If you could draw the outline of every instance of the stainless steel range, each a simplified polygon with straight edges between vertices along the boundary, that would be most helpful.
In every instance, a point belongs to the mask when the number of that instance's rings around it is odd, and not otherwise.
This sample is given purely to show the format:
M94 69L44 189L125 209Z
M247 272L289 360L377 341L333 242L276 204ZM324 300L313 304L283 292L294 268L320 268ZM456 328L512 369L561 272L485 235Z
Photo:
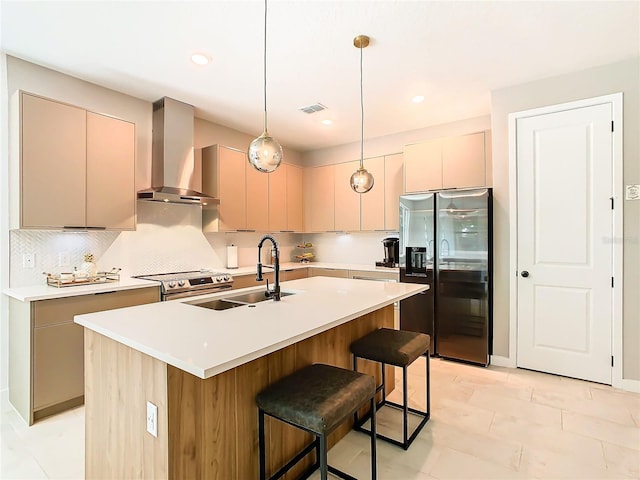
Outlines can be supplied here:
M189 271L185 272L180 272L157 274L143 275L135 276L135 278L157 281L161 282L161 300L163 301L211 293L215 293L232 287L233 281L232 276L226 273L218 273L207 271Z

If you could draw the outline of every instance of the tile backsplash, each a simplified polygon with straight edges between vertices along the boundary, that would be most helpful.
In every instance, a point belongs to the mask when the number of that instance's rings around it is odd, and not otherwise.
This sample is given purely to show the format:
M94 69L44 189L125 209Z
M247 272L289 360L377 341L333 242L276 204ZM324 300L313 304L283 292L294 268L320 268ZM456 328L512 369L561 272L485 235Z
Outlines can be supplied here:
M121 268L123 276L189 270L226 268L226 247L234 243L238 248L238 266L256 265L257 257L257 245L264 234L240 232L202 234L201 209L194 206L147 202L137 202L137 230L120 232L99 231L77 232L18 230L10 231L10 287L19 287L45 283L43 272L56 273L73 271L74 266L80 266L86 253L93 253L99 271ZM383 257L381 239L388 235L382 232L345 234L325 233L309 234L273 233L279 245L282 262L296 261L295 256L304 252L295 246L303 241L312 241L316 260L321 262L371 264ZM33 268L23 268L23 259L25 254L33 254L36 261ZM266 255L271 246L268 241L263 251ZM68 257L68 265L60 266L62 256L63 264Z

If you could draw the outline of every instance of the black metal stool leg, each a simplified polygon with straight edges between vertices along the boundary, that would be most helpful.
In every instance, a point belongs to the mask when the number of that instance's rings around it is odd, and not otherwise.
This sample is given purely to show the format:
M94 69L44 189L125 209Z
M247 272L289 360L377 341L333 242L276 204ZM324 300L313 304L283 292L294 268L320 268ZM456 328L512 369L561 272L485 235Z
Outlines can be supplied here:
M318 437L320 445L320 474L321 480L328 480L328 473L327 450L327 439L325 435L319 435Z
M382 369L382 373L381 377L382 381L381 387L382 385L382 403L386 403L386 384L385 363L381 362Z
M377 471L376 448L376 401L375 396L370 400L371 416L371 453L370 451L371 459L371 480L377 480Z
M427 350L425 359L426 365L426 375L425 379L426 385L426 414L430 416L430 363L429 350Z
M408 387L407 385L408 381L407 368L405 365L403 368L403 445L404 449L407 450L409 445L408 444Z
M265 446L265 438L264 417L265 415L263 410L259 409L259 452L260 474L260 480L266 480L266 469Z

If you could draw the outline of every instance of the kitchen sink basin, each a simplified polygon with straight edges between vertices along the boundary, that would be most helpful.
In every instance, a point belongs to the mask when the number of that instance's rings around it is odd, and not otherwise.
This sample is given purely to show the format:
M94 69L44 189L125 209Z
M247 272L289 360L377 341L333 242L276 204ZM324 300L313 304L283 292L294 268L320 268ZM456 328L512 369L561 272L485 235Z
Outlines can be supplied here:
M222 299L217 299L215 300L202 301L186 302L188 303L202 308L206 308L219 311L239 307L240 307L246 304L242 303L238 303L229 301Z
M271 297L266 297L264 289L259 291L252 292L226 297L221 299L207 300L198 300L186 303L203 308L207 308L213 310L220 311L260 302L271 299ZM294 292L281 292L281 297L283 297L296 294Z

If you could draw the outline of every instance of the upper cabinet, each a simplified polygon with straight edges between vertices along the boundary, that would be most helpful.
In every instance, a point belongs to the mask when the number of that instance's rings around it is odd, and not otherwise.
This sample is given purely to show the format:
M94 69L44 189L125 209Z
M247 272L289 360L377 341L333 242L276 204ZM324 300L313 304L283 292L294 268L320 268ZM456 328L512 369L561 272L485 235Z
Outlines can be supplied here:
M247 205L246 184L246 155L240 151L218 145L202 148L202 187L203 193L219 198L221 203L215 207L203 207L203 231L220 231L247 230L247 224L246 209Z
M334 165L334 229L338 231L356 231L360 230L360 195L353 190L350 185L350 179L352 175L359 167L359 161L354 161Z
M253 169L249 164L245 152L219 145L202 148L202 191L220 199L220 205L209 207L203 207L203 230L207 232L228 231L302 231L302 168L282 163L276 171L268 174Z
M434 139L422 143L405 146L404 152L405 172L405 192L415 192L447 188L455 188L478 187L487 185L487 173L490 163L488 143L490 143L489 132L479 132L474 134Z
M335 165L325 165L327 166L305 168L303 174L304 178L303 182L305 189L305 221L304 223L305 231L310 232L335 231L335 195L334 191L335 185L335 178L334 173Z
M303 190L302 185L303 179L301 167L283 163L273 172L268 174L268 219L269 231L288 231L299 232L303 231Z
M404 193L403 186L403 154L385 155L384 164L385 193L384 200L384 229L391 230L397 231L399 228L399 197Z
M403 192L403 154L390 155L365 159L363 165L374 177L374 186L368 193L358 194L351 189L350 182L351 175L359 168L359 161L355 161L318 167L304 168L305 202L305 230L311 232L334 231L381 231L398 229L398 209L399 197Z
M13 173L18 188L12 194L11 228L47 229L52 228L98 228L124 230L135 228L135 124L26 93L21 91L19 98L19 138L15 138L20 151L12 152L18 166Z
M360 210L361 222L360 226L362 231L385 230L385 198L386 194L385 157L376 157L363 160L363 167L372 174L374 178L374 186L370 191L364 194L354 194L360 196L361 206Z

